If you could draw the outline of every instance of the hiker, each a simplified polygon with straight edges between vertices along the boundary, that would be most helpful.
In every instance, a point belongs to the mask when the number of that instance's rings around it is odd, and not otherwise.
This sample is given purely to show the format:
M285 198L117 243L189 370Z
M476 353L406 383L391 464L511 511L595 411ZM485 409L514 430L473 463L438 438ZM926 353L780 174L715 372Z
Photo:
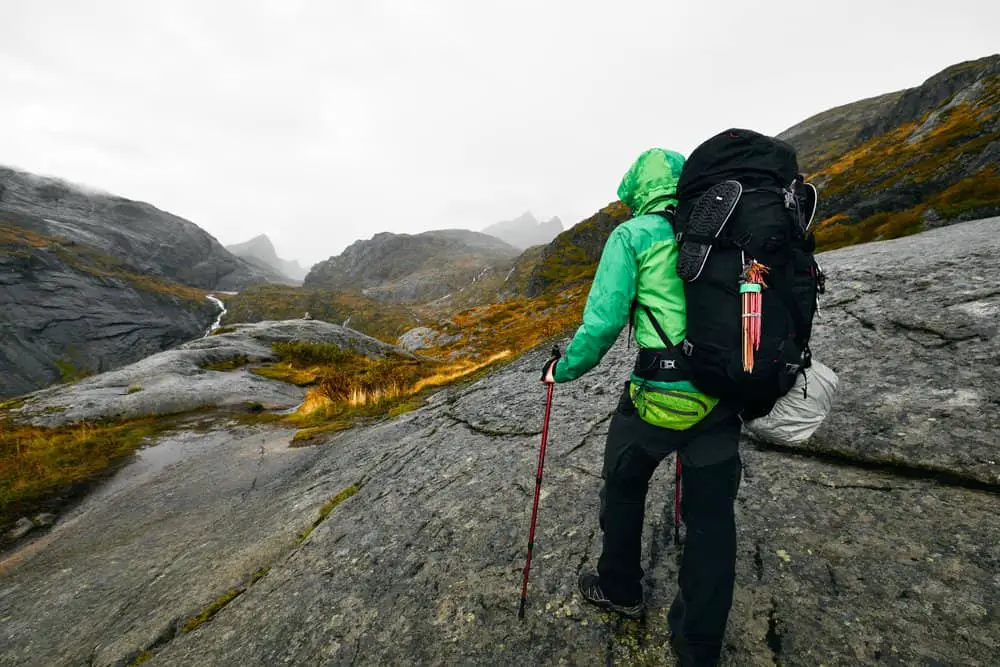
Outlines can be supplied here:
M542 382L562 383L577 379L598 364L628 324L639 348L636 366L625 386L609 428L604 455L599 523L603 533L603 547L596 573L582 573L577 584L586 601L629 618L640 618L645 610L640 559L646 495L650 478L662 460L677 451L683 466L683 518L688 530L679 576L679 589L669 611L672 647L683 665L715 665L718 661L733 596L736 550L734 504L743 471L738 448L741 425L738 405L700 393L681 373L676 364L677 347L665 345L661 333L677 346L686 338L685 290L676 270L678 248L670 218L677 208L677 186L685 157L673 151L655 148L643 152L623 177L617 194L633 215L613 231L604 248L586 304L582 323L562 357L553 356L543 368Z

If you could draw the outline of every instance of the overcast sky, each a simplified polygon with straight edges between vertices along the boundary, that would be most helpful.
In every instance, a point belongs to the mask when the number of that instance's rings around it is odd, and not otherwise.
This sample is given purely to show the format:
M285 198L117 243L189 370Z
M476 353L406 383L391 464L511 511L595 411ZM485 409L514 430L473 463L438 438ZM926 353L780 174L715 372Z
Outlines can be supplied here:
M0 163L83 183L149 203L192 220L227 244L267 232L283 257L313 263L379 231L410 232L451 227L478 229L530 209L540 218L557 215L572 225L614 199L619 179L637 153L655 144L688 153L704 138L733 125L773 134L832 106L917 84L950 64L1000 51L1000 3L987 0L774 2L685 0L604 1L284 0L6 0L0 11Z

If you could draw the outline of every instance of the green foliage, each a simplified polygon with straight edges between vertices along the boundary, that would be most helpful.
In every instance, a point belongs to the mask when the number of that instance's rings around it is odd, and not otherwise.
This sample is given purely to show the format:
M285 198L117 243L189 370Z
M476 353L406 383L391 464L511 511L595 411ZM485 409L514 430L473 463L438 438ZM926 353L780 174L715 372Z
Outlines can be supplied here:
M360 489L360 484L355 483L346 488L330 499L321 507L318 517L311 526L307 529L299 536L298 543L300 544L306 540L311 534L329 515L336 507L357 493Z
M90 376L93 374L91 371L78 368L70 359L55 359L53 362L60 374L60 381L63 383L73 383Z
M23 397L16 398L0 402L0 412L21 409L25 404L27 400ZM0 417L2 417L1 413Z
M994 169L986 169L974 175L961 180L950 187L931 196L921 204L899 211L877 213L859 222L851 223L845 215L836 216L820 224L815 232L819 250L830 250L855 244L902 237L924 231L926 227L925 217L933 212L945 220L963 217L971 218L993 214L1000 209L1000 177Z
M243 353L232 357L214 361L204 361L198 364L202 370L221 371L222 372L235 370L243 367L250 363L249 357Z
M304 341L292 341L290 342L277 342L272 345L272 349L279 360L291 364L296 367L306 367L314 365L330 365L335 366L346 362L358 355L350 350L346 350L337 345L328 343L319 343Z
M192 632L209 620L230 603L267 575L271 567L264 567L255 571L246 584L238 587L232 588L208 605L197 615L188 620L182 627L182 632L187 633Z
M210 619L227 605L244 592L246 589L233 588L228 591L208 605L200 614L188 620L181 629L185 633L189 633L195 630Z
M821 206L828 218L817 225L817 240L820 248L826 250L874 240L893 238L923 231L925 216L932 213L943 221L995 214L1000 208L996 170L990 167L970 176L965 165L975 161L987 147L1000 141L1000 132L990 111L1000 105L1000 74L980 79L978 95L960 103L949 100L916 121L905 123L860 144L820 166L813 175L820 187ZM860 201L886 203L862 220L850 217L848 212ZM922 200L907 209L892 208L893 192L905 193L910 197L917 192ZM971 63L950 69L951 74L982 65Z

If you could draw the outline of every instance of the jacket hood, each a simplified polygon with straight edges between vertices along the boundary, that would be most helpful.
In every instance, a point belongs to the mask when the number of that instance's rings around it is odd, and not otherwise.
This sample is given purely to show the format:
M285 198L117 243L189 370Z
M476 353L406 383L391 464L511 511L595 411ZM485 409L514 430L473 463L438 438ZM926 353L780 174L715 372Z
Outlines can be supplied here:
M662 206L669 204L676 204L677 185L685 160L684 156L677 152L659 148L651 148L642 153L631 166L623 178L618 189L618 197L631 211L633 216L643 215Z

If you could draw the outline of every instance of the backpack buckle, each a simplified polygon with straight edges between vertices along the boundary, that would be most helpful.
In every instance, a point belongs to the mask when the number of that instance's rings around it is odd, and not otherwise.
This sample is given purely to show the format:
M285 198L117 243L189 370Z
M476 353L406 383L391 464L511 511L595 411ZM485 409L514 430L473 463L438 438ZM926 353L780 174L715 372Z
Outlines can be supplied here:
M659 362L659 370L677 370L676 364L676 360L670 359L661 359Z
M791 210L795 210L798 208L795 196L794 190L783 189L784 199L784 204L785 208Z
M694 346L689 340L686 339L682 341L681 347L683 352L686 356L690 356L693 354Z

